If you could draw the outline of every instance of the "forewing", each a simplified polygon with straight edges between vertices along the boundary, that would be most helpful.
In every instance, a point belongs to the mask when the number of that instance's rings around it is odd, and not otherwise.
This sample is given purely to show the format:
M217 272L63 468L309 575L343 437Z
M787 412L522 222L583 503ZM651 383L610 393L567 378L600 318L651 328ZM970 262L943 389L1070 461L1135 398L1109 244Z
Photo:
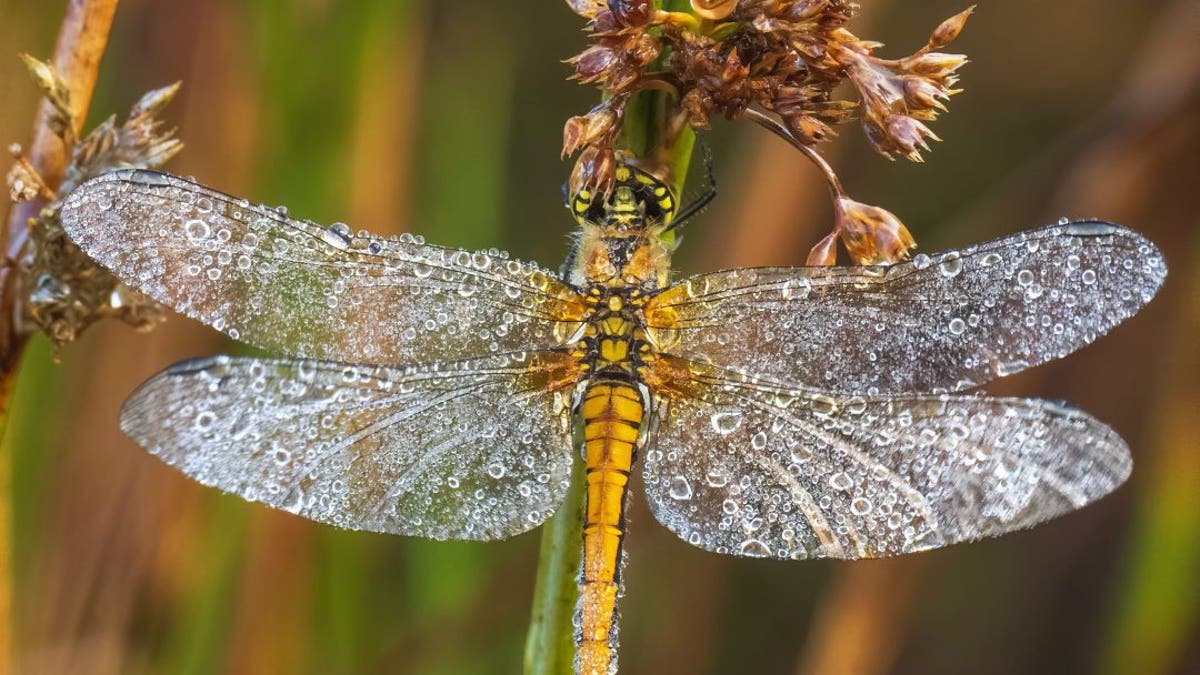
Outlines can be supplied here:
M143 447L201 483L321 522L345 528L445 539L489 540L506 537L536 527L558 507L566 492L572 460L569 424L572 365L565 355L544 352L493 356L470 361L406 368L361 366L319 361L219 357L183 362L151 378L126 402L121 419L122 429Z
M646 309L648 331L663 351L780 381L847 393L915 393L961 390L1067 355L1099 337L1136 312L1152 298L1167 273L1161 253L1145 238L1127 229L1093 220L1045 228L930 257L923 256L889 267L739 269L694 277L649 300Z
M82 249L128 284L179 311L252 345L297 356L368 363L409 363L470 358L489 354L561 345L575 332L584 311L577 293L548 272L493 252L472 252L429 246L411 235L389 240L362 234L353 237L345 226L324 227L287 216L283 211L251 204L178 177L141 170L119 170L89 181L68 195L61 212L64 229Z
M645 484L652 512L669 530L696 546L719 553L780 558L873 558L907 553L1019 530L1078 508L1112 491L1126 479L1132 466L1126 445L1112 430L1083 412L1062 404L1039 400L953 395L837 399L808 391L773 388L693 364L681 364L675 373L690 369L695 377L676 386L662 383L654 395L660 403L645 460Z

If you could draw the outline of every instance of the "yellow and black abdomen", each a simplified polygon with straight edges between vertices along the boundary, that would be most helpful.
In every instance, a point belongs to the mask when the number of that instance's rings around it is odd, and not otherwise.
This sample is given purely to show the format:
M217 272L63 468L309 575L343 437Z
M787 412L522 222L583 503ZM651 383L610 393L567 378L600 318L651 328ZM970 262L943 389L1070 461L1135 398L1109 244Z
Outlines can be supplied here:
M582 675L606 675L614 667L617 632L617 597L619 593L622 546L625 533L625 512L629 478L641 435L646 406L638 377L645 342L634 312L641 294L611 290L592 294L597 311L588 324L581 353L590 376L582 397L580 414L584 427L584 457L586 468L586 502L579 590L576 671Z
M616 607L619 583L621 549L625 531L624 511L629 477L644 415L644 405L641 393L632 382L619 379L599 379L589 384L584 393L582 405L584 428L587 497L583 539L583 554L579 593L579 641L577 653L577 672L588 675L607 673L614 654Z

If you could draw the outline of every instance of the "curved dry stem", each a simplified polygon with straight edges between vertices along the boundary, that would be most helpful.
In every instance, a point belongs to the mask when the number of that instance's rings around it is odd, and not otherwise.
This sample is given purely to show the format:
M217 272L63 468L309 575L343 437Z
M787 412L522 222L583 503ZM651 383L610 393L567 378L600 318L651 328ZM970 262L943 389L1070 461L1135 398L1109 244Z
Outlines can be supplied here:
M71 0L60 28L52 63L67 85L74 112L73 126L76 138L81 132L96 82L100 62L106 47L118 0ZM41 198L14 205L10 212L2 243L6 258L0 272L0 430L6 420L13 380L29 335L18 323L21 307L19 294L21 269L27 253L28 223L46 204ZM12 576L10 522L10 461L5 457L0 463L0 675L12 672L13 652L11 613ZM62 180L70 150L50 128L48 121L53 113L49 103L42 100L34 127L33 138L28 150L29 160L50 189L56 189Z

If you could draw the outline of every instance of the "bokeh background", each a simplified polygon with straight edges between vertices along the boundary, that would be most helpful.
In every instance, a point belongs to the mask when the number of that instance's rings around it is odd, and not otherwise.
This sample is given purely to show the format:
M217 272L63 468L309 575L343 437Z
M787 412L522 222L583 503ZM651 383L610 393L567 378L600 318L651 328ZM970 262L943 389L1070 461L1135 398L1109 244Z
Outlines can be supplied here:
M1171 271L1162 293L1143 313L1079 354L989 387L992 392L1066 398L1112 424L1131 444L1136 466L1130 483L1097 504L1026 533L889 561L788 563L727 559L689 547L652 521L635 490L623 626L623 673L1200 673L1197 615L1200 604L1200 270L1200 5L1193 0L984 0L955 47L970 54L962 94L934 130L944 138L921 166L875 156L853 126L826 150L852 196L898 212L926 251L974 242L1070 216L1099 216L1137 227L1164 248ZM25 359L1 456L13 464L16 645L22 674L518 673L534 581L539 532L492 544L439 543L337 531L201 488L150 457L117 431L118 405L137 383L176 359L232 349L217 333L176 316L150 335L102 324L57 355L39 339ZM414 230L441 244L506 249L553 266L564 257L570 223L558 192L570 165L558 158L562 122L594 104L594 91L564 81L565 59L583 46L582 22L558 1L124 0L102 68L92 118L123 111L144 91L181 78L185 88L167 113L189 146L170 169L322 222L343 221L381 233ZM730 266L799 263L831 222L820 177L795 152L757 128L721 122L710 135L723 192L709 211L687 228L677 262L685 273ZM37 100L15 53L49 57L64 3L1 0L0 10L0 141L27 141ZM854 30L906 54L966 0L867 1Z

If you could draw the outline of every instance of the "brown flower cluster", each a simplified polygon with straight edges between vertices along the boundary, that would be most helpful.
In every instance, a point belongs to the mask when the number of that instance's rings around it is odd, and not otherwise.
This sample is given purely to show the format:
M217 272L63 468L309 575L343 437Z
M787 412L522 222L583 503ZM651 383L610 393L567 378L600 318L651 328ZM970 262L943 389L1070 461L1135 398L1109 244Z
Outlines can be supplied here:
M568 119L564 132L563 155L580 153L572 183L606 188L616 165L617 142L626 107L634 93L651 88L673 92L680 123L667 128L707 128L713 115L754 120L798 146L811 147L835 135L835 126L859 118L872 147L889 158L900 156L919 162L929 139L939 140L926 124L945 109L945 101L956 92L957 70L967 61L963 55L940 52L960 33L973 7L941 23L917 52L899 59L885 59L874 54L881 44L856 37L846 27L858 6L847 0L691 0L692 12L662 11L646 0L566 0L571 9L590 21L590 46L572 60L575 79L599 87L605 100L587 114ZM907 252L908 233L897 230L896 244L879 250ZM861 262L878 260L850 246L840 222L836 226L855 259ZM848 82L855 95L852 99L838 98L834 90ZM814 249L817 260L829 259ZM844 197L835 186L835 200Z
M72 156L57 194L51 192L17 146L11 148L16 161L7 177L12 201L25 201L40 196L46 198L49 204L28 224L30 237L20 261L24 286L26 317L57 345L72 341L84 328L102 317L113 316L140 329L152 327L164 316L160 306L122 284L106 270L96 265L65 236L58 215L62 197L91 177L118 168L158 168L183 149L173 130L164 130L156 115L172 100L179 88L178 83L148 92L132 108L126 119L119 123L115 117L108 118L80 140L74 137L71 121L75 115L66 86L52 66L29 57L23 57L32 77L52 105L51 129L62 139Z

